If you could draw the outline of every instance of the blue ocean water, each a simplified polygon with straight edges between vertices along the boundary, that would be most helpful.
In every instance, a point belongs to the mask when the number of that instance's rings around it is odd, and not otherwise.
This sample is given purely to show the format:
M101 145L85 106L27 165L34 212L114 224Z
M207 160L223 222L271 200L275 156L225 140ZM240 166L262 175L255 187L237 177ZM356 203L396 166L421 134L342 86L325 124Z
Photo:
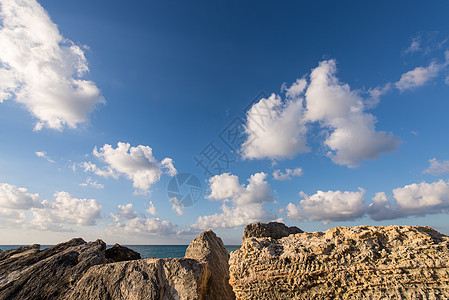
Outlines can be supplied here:
M184 257L188 245L123 245L141 254L141 258L169 258ZM24 245L0 245L0 250L6 251L4 250L15 249ZM228 252L234 251L239 249L241 245L228 245L224 247L228 250ZM53 245L41 245L41 250L51 247ZM113 247L112 245L108 245L107 248Z

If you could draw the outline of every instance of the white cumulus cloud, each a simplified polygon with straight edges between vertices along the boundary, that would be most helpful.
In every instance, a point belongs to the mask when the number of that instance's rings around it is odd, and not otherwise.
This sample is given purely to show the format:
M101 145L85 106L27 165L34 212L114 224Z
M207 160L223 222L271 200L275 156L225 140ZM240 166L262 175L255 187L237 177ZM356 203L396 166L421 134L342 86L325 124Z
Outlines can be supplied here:
M119 205L118 207L118 211L117 215L126 219L132 219L137 217L137 213L134 211L132 203L129 203L125 205Z
M300 192L300 194L304 199L297 205L290 203L286 206L287 212L287 217L293 220L303 220L307 219L311 221L321 221L325 222L353 220L360 218L365 214L366 210L365 198L364 195L366 190L359 188L359 191L355 192L347 191L319 191L310 197L305 192Z
M151 215L155 215L158 214L157 210L152 201L149 202L149 208L145 211Z
M1 0L0 10L0 102L11 99L21 104L38 120L35 126L35 130L39 130L45 127L61 130L66 126L73 128L88 121L89 115L99 103L105 103L104 98L100 95L100 91L94 82L82 78L88 70L87 61L83 51L80 47L64 37L59 33L57 25L53 23L48 14L36 0Z
M393 200L388 199L385 193L377 193L373 200L373 204L370 205L368 212L371 218L375 220L395 219L396 218L412 216L422 216L430 214L446 213L449 212L449 184L443 180L439 180L439 181L431 183L424 182L407 185L393 190Z
M268 211L264 204L273 201L273 197L271 188L266 180L267 175L262 172L253 175L249 178L247 186L240 184L237 176L226 173L212 177L209 181L211 192L206 198L213 200L222 201L225 203L221 206L221 213L205 216L200 216L192 227L196 229L221 228L227 228L245 225L252 222L263 221L270 221L277 218L276 214Z
M401 77L399 81L395 83L396 87L401 91L404 91L419 87L424 85L431 80L437 77L440 70L441 70L441 66L435 62L431 62L428 67L418 67L401 75Z
M153 155L152 149L148 146L139 145L135 147L131 147L129 143L125 143L119 142L116 149L107 143L99 150L95 147L93 151L94 155L104 161L107 165L105 169L98 168L95 164L89 163L83 163L86 171L91 171L98 175L107 177L108 176L116 177L120 174L133 181L133 187L142 191L148 191L151 186L160 180L161 175L165 172L171 176L175 176L176 172L171 158L166 158L159 162Z
M121 233L125 232L126 233L133 234L137 233L144 234L148 234L158 236L165 236L169 235L176 234L175 228L178 226L168 221L157 218L135 218L128 220L124 222L119 222L114 225L113 230L118 231Z
M248 136L246 141L242 145L242 153L244 158L251 159L259 159L268 158L273 159L292 158L298 154L310 151L306 143L305 135L307 130L303 118L303 98L289 98L287 101L282 101L278 95L273 94L267 99L263 98L252 106L247 113L247 121L245 129ZM300 89L295 87L296 82L291 88L287 90L287 94L293 95L296 97ZM289 90L294 90L290 94Z
M5 183L0 183L0 208L13 209L28 210L32 208L38 208L43 207L39 200L39 195L36 193L32 194L27 192L29 191L25 188L16 187L16 186Z
M18 211L14 209L8 209L0 208L0 228L6 229L7 228L23 228L27 219L25 213L21 211Z
M399 139L395 137L390 133L375 130L376 118L372 115L364 112L364 101L358 94L350 89L349 85L341 83L335 75L337 69L335 60L328 60L320 63L318 67L314 69L310 75L311 81L306 93L306 103L307 111L306 118L311 121L319 121L323 127L328 128L331 132L324 142L329 149L328 155L335 163L352 167L357 167L362 160L378 158L383 153L392 151L396 149L399 143Z
M397 188L393 190L394 197L399 207L407 212L407 214L421 214L430 213L434 211L440 211L441 209L445 209L449 207L449 186L447 182L441 180L430 184L425 182L417 184L406 185L402 188Z
M442 70L445 70L449 65L449 51L445 51L445 58L444 62L439 63L434 60L426 67L418 67L401 75L401 79L394 84L401 92L423 86L430 81L436 78Z
M32 210L34 218L30 222L35 228L43 230L60 231L65 231L70 230L63 227L64 224L83 226L91 226L96 224L96 220L101 218L101 214L102 206L94 199L80 199L73 196L66 192L61 191L54 194L55 199L51 201L46 200L42 201L43 208Z
M311 83L307 84L307 78L298 79L292 86L285 90L286 97L284 101L277 95L273 94L267 99L262 99L251 107L247 114L246 130L247 138L242 145L241 151L244 158L255 159L267 158L272 159L293 158L298 154L310 151L306 138L310 125L317 122L328 135L324 142L327 149L327 154L335 163L351 167L357 167L364 159L377 159L382 153L391 152L397 148L400 140L389 133L375 130L376 117L364 111L368 108L373 107L379 101L379 97L390 89L390 84L384 87L371 90L369 99L363 99L358 91L352 91L348 84L341 83L335 75L337 70L335 60L327 60L321 62L311 73L309 77Z

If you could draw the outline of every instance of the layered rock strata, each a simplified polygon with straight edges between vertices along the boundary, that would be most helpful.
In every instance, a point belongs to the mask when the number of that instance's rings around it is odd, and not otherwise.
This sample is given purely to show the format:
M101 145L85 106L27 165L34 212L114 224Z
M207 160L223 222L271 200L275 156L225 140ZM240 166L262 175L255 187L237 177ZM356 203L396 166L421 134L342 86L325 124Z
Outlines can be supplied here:
M5 251L0 254L0 299L62 299L70 289L74 287L77 282L90 267L99 264L105 263L105 258L104 253L106 246L104 242L100 240L88 243L81 239L73 239L69 241L44 250L40 251L40 246L36 245Z
M388 226L384 227L364 226L355 227L339 227L323 232L297 233L279 239L265 236L244 238L240 249L231 253L230 262L230 282L238 299L419 299L449 299L449 238L427 227L409 226Z

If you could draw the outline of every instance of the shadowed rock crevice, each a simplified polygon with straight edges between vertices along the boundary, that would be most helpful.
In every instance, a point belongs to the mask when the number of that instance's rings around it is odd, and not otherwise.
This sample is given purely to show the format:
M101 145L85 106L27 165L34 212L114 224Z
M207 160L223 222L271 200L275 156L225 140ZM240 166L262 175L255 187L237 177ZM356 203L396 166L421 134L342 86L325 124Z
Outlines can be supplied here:
M140 253L133 251L133 250L115 243L115 245L109 249L105 250L105 255L106 259L110 259L116 262L135 260L141 259L141 257Z
M303 233L302 230L295 226L287 227L285 224L276 222L262 223L256 222L258 223L251 223L245 227L243 235L243 239L254 237L258 238L265 237L270 237L274 239L279 239L288 236L292 234Z

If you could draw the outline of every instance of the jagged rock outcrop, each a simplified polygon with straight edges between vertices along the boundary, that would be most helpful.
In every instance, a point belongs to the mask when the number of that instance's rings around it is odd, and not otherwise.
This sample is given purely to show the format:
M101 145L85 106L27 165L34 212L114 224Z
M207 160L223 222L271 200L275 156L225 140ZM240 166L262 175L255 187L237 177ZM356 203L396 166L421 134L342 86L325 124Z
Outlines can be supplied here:
M26 253L23 255L34 253L40 250L40 245L38 244L34 244L34 245L16 248L17 249L12 249L4 251L5 252L0 251L0 261L15 255L16 255L17 258L21 253Z
M282 223L276 222L262 223L256 222L258 223L253 223L249 224L244 228L243 239L254 237L270 237L274 239L278 239L291 235L289 234L303 233L303 231L297 227L293 226L289 227Z
M192 241L186 250L185 257L204 262L207 264L210 277L206 285L206 290L204 295L205 299L220 299L224 300L231 299L235 299L234 293L229 283L229 254L225 248L222 241L211 229L202 233Z
M93 242L87 243L83 240L78 238L69 241L41 251L39 245L35 245L2 252L0 258L0 299L31 299L35 300L42 299L62 299L66 293L70 290L89 268L94 265L105 263L105 258L104 253L106 246L104 242L100 240Z
M105 255L106 259L110 259L116 262L135 260L141 259L141 257L140 253L136 252L133 250L115 243L115 245L114 246L110 248L105 250Z
M168 259L157 259L152 258L140 260L114 263L92 267L78 283L73 292L66 298L72 300L77 299L81 300L88 299L200 299L205 299L202 297L208 277L207 268L206 263L201 262L191 259L180 258Z
M256 237L244 238L240 249L231 253L230 262L230 282L238 299L419 299L449 299L449 238L427 227L409 226L388 226L384 227L364 226L355 227L339 227L323 232L299 233L279 239L268 237Z
M235 299L232 289L228 282L229 276L228 262L229 256L221 240L211 231L206 231L199 235L188 247L184 258L160 259L146 259L95 266L89 269L68 297L68 299L166 299Z

